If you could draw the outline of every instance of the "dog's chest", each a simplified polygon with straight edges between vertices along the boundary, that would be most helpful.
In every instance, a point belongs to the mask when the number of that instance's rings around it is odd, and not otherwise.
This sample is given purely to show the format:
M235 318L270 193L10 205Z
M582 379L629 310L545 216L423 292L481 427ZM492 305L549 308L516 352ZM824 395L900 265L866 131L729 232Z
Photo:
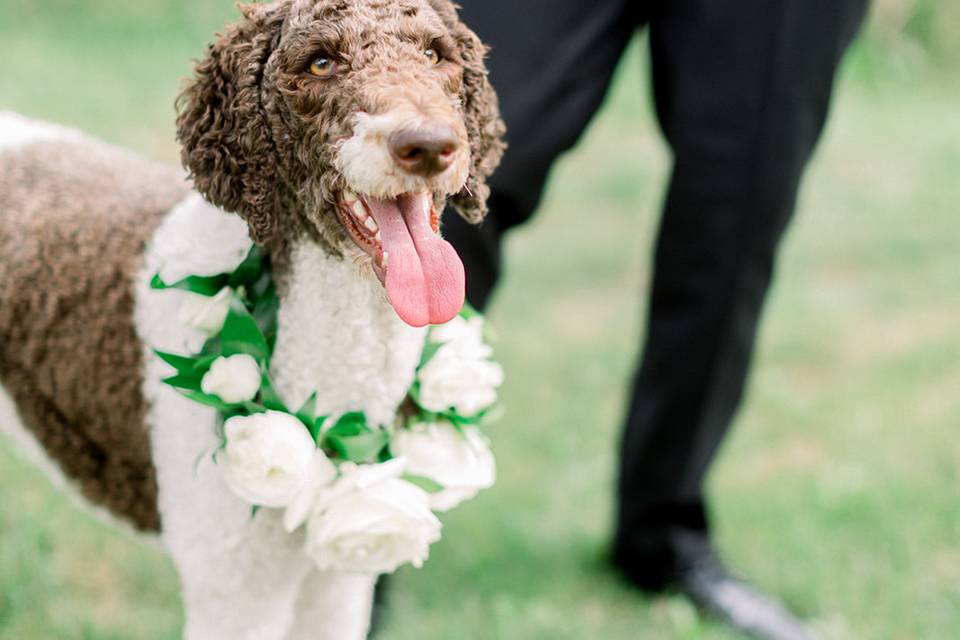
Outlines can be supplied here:
M272 364L273 379L288 406L297 408L315 391L317 395L317 413L323 415L363 409L371 423L388 423L410 388L425 340L425 330L412 328L402 322L386 300L383 290L371 274L362 274L354 262L330 257L314 244L305 242L293 248L285 293L281 300L277 343Z

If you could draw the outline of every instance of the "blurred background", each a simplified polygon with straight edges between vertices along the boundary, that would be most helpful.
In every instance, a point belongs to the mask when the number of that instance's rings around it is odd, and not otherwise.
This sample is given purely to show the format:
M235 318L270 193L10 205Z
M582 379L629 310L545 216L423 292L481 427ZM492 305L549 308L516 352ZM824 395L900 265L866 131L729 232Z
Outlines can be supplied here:
M877 0L868 27L846 61L831 123L806 182L799 212L783 252L746 405L710 484L719 544L732 564L784 599L831 639L947 639L960 633L960 117L960 4L954 0ZM491 312L506 373L505 417L491 429L500 465L500 484L445 518L445 535L423 570L403 570L395 581L385 638L404 640L720 639L733 637L677 598L641 599L605 566L617 442L648 278L652 242L668 159L651 113L643 43L640 38L622 64L612 93L584 143L562 161L537 220L510 238L507 277ZM216 29L236 14L232 0L0 0L0 107L75 126L158 159L175 162L173 96ZM0 637L4 640L156 640L177 638L182 616L173 566L155 546L110 529L77 509L5 441L0 439Z

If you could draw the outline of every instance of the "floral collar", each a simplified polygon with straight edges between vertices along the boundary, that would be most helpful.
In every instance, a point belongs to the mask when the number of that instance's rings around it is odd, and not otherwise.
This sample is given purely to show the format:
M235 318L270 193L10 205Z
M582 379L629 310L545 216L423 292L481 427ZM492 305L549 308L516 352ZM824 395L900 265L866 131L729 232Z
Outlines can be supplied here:
M315 393L298 409L287 407L271 380L270 365L276 340L279 303L267 256L252 245L240 264L224 265L224 273L210 276L191 275L169 284L158 274L150 281L153 290L176 289L184 296L180 319L209 335L199 353L183 355L154 351L175 373L162 381L193 401L219 411L218 434L222 445L213 455L230 490L252 506L254 516L260 508L283 509L283 524L289 533L306 525L305 551L321 569L386 574L407 563L421 567L431 544L440 538L440 523L433 512L449 510L495 483L495 463L487 441L479 427L496 402L503 374L484 338L483 316L468 308L451 322L430 329L408 399L394 424L370 424L362 411L317 416Z

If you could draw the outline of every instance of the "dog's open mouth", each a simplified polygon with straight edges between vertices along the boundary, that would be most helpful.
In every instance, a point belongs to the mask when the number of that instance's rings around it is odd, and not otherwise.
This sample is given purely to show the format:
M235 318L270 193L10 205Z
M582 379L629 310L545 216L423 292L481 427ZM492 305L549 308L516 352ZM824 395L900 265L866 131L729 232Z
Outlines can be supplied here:
M463 306L465 290L465 280L463 264L453 247L439 236L439 219L431 192L407 193L390 200L358 195L350 191L343 191L338 198L337 214L350 236L372 259L375 272L385 287L390 302L402 320L415 327L447 322L457 315Z

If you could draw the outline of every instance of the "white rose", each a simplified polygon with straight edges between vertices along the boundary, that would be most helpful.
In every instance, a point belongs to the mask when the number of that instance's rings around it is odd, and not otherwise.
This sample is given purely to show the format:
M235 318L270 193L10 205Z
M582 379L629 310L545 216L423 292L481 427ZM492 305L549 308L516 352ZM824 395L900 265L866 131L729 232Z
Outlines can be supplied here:
M442 412L453 408L459 415L472 416L495 403L497 396L497 388L503 383L503 371L499 364L489 361L493 351L483 340L482 318L475 317L468 321L459 316L447 324L434 328L431 333L431 339L444 343L418 374L420 382L420 404L429 411Z
M226 447L216 456L226 484L235 494L251 504L264 507L286 507L307 484L315 459L316 445L306 428L298 419L287 413L269 411L265 413L230 418L225 422Z
M328 570L371 574L390 573L407 563L419 568L429 555L429 546L440 539L441 523L431 511L427 493L418 487L396 477L403 469L402 461L396 460L386 464L356 466L348 464L340 465L344 475L321 498L321 502L307 523L306 551L322 572Z
M214 296L210 297L186 291L181 291L182 299L179 309L178 318L181 323L199 330L209 335L217 334L222 328L227 317L232 299L232 288L224 287Z
M479 430L471 426L465 427L462 433L448 422L419 423L408 429L397 429L390 444L394 454L406 460L408 473L427 478L444 487L444 490L430 495L431 508L436 511L448 511L461 503L474 497L481 490L494 485L496 478L495 460L487 442Z
M503 382L503 369L495 362L488 361L489 347L484 348L456 343L450 343L443 345L418 374L420 381L420 404L427 410L441 412L452 408L462 416L473 416L497 401L497 389Z
M233 404L251 400L256 396L261 386L261 372L260 367L255 358L246 354L238 354L227 357L220 356L211 364L210 368L201 380L201 388L204 393L217 396L225 402Z
M193 193L171 211L155 235L152 248L159 261L159 274L164 283L173 284L189 276L210 276L232 273L245 259L253 244L249 237L247 224L239 216L226 212L207 202L199 194Z
M309 517L316 507L322 494L333 482L337 478L338 472L336 467L319 447L315 451L313 460L305 482L301 489L285 509L283 521L286 532L292 532L303 524Z
M431 328L430 336L432 340L443 343L460 342L483 343L483 317L475 316L467 320L461 316L457 316L445 324L435 326Z

